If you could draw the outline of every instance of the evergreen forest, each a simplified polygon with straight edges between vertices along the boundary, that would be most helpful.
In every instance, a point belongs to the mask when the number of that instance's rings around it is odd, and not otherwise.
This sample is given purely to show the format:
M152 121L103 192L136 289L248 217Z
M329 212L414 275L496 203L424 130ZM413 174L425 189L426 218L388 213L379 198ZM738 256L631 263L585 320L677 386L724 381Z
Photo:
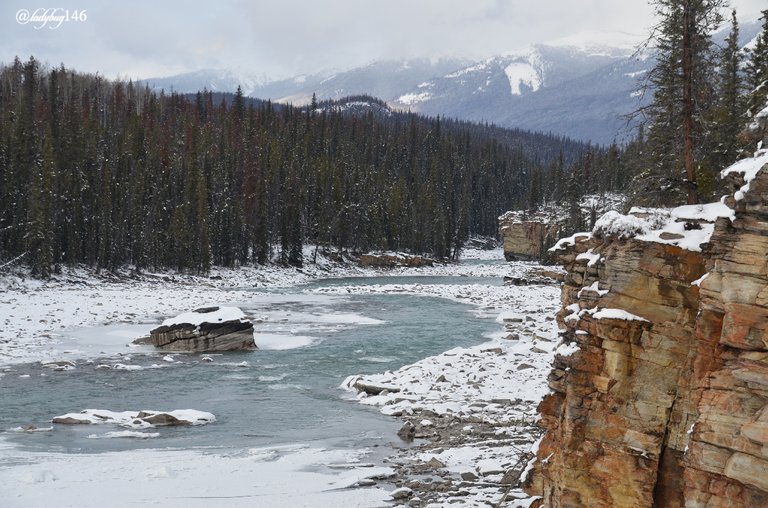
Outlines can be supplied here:
M306 244L341 254L380 250L408 251L444 259L456 258L464 242L472 235L496 235L498 215L509 209L534 209L546 202L561 202L578 194L624 189L628 172L619 147L600 148L558 137L389 111L383 103L360 97L379 107L350 112L342 103L313 103L307 107L283 106L234 94L199 93L191 95L154 93L131 82L111 81L97 75L77 73L64 67L46 68L33 58L0 67L0 265L25 264L39 277L47 277L63 265L83 265L104 271L129 266L139 271L168 269L205 274L212 265L229 267L274 262L302 266Z

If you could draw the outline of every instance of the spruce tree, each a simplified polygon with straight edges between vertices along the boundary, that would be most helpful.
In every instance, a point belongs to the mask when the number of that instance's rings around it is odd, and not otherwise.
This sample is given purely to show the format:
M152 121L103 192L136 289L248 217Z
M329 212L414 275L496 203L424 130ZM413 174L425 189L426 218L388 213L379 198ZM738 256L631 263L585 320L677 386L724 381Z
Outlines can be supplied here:
M747 117L752 117L764 108L768 99L768 9L761 11L762 26L762 30L758 35L755 42L749 53L749 57L745 67L748 92Z
M647 196L656 196L656 204L667 204L680 199L684 195L689 204L699 202L696 182L697 166L700 162L700 145L703 134L703 117L712 99L712 45L710 36L722 21L721 9L726 0L652 0L659 21L651 37L657 46L657 62L648 79L654 90L653 100L649 111L650 121L648 144L651 165L641 192Z
M716 198L718 193L714 193L716 180L714 174L737 159L740 149L739 134L743 128L745 121L745 107L743 94L742 55L738 42L739 36L739 30L735 9L731 17L731 30L720 53L717 86L717 99L708 118L710 129L708 155L710 170L709 175L701 170L699 186L702 195L710 200Z
M27 250L33 275L43 278L50 277L53 258L52 244L53 230L53 223L51 219L52 209L52 178L54 161L51 137L47 135L44 143L42 160L35 164L32 176L29 200L29 220L28 233L26 238Z

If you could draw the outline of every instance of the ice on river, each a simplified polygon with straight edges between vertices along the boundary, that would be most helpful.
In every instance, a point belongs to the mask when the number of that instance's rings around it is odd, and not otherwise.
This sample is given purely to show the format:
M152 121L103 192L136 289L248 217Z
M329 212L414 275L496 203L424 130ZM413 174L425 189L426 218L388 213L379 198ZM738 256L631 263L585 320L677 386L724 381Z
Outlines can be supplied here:
M155 505L184 508L220 506L235 507L267 506L276 508L304 506L336 508L343 506L386 506L387 491L382 488L349 489L365 478L390 476L393 470L385 467L371 467L361 460L369 454L369 450L345 450L299 445L244 450L236 454L207 450L154 449L90 454L35 453L31 458L28 452L22 453L0 441L0 451L16 466L0 468L0 493L5 508L25 508L31 506L50 506L87 508L109 506L142 506ZM351 468L341 471L325 466L337 463L349 463Z
M438 297L471 304L480 315L494 317L507 308L517 313L499 318L521 318L520 339L510 340L506 331L483 345L452 350L372 378L405 388L400 400L388 395L361 397L363 403L380 406L387 415L429 408L436 413L511 423L529 411L509 403L517 399L528 401L528 409L546 390L546 372L557 345L552 321L545 318L560 304L558 287L525 288L485 285L392 284L328 286L290 295L227 290L234 287L294 285L322 275L263 273L245 270L238 274L219 271L222 280L182 278L107 283L78 274L85 283L12 281L0 301L0 364L88 357L123 354L117 363L106 361L104 366L130 365L130 355L148 352L138 348L125 349L126 343L168 317L202 306L236 304L255 320L257 345L264 350L308 349L322 340L312 330L331 331L338 327L382 326L384 321L333 308L328 302L340 302L360 294L403 294ZM366 488L368 478L384 478L394 473L389 467L369 467L374 451L311 443L257 448L219 447L136 449L98 453L69 453L31 451L18 445L19 433L0 439L0 498L6 507L47 506L54 500L57 506L100 506L116 504L159 504L172 507L218 506L329 506L391 506L387 484ZM452 471L491 472L507 466L508 460L476 446L461 450L447 447L438 458ZM398 269L388 275L494 276L515 275L515 265L490 263L439 267L430 270ZM284 380L283 369L272 373L267 364L254 367L238 358L227 364L220 356L210 356L204 365L231 365L243 384ZM87 438L98 444L144 441L155 447L154 433L100 427L88 430ZM392 359L389 352L361 348L350 353L373 369ZM169 373L188 358L178 354L171 363L156 357ZM111 322L93 333L67 330ZM386 276L380 272L352 270L342 275ZM270 386L273 390L293 386L290 379ZM78 363L74 372L61 375L78 375L84 365ZM292 311L279 306L297 301Z

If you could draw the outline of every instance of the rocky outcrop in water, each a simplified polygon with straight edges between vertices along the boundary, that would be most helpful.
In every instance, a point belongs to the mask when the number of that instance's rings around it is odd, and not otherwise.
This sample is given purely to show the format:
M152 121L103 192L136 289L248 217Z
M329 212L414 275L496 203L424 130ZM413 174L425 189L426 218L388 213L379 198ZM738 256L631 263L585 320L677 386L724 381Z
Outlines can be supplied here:
M230 307L209 307L195 310L165 321L160 327L153 329L147 342L159 349L171 351L198 352L229 351L238 350L257 350L254 340L253 325L238 308Z
M574 354L557 357L548 381L552 392L539 406L546 434L537 449L537 458L527 479L528 492L541 497L541 506L640 507L739 507L768 506L768 227L768 167L756 171L768 161L768 153L734 166L728 175L734 181L736 192L728 203L678 209L671 211L636 210L634 215L605 214L592 233L561 242L557 257L567 270L558 320L565 340L573 344Z
M143 428L161 426L202 425L217 421L212 413L194 410L152 411L126 411L118 412L107 410L87 409L76 413L69 413L54 417L51 423L70 425L114 424L132 428Z

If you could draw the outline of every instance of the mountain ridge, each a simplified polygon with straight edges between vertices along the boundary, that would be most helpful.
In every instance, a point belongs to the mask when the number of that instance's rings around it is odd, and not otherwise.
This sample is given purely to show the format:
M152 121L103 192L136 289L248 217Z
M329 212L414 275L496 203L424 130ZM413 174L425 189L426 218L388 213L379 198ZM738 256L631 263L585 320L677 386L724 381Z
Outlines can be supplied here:
M553 134L602 145L626 141L634 135L633 125L627 123L626 116L646 104L652 96L637 93L641 85L638 78L654 65L652 49L636 50L642 41L642 35L605 31L579 33L544 43L534 44L481 59L451 58L420 58L376 61L351 69L305 74L273 81L226 71L199 71L176 76L142 80L153 89L170 88L185 94L205 88L217 91L234 91L239 85L245 95L301 106L309 104L314 94L318 100L334 100L357 95L370 95L382 99L394 110L446 117ZM759 30L759 23L741 24L741 46L746 45ZM724 38L727 31L721 30L715 37L716 42Z

